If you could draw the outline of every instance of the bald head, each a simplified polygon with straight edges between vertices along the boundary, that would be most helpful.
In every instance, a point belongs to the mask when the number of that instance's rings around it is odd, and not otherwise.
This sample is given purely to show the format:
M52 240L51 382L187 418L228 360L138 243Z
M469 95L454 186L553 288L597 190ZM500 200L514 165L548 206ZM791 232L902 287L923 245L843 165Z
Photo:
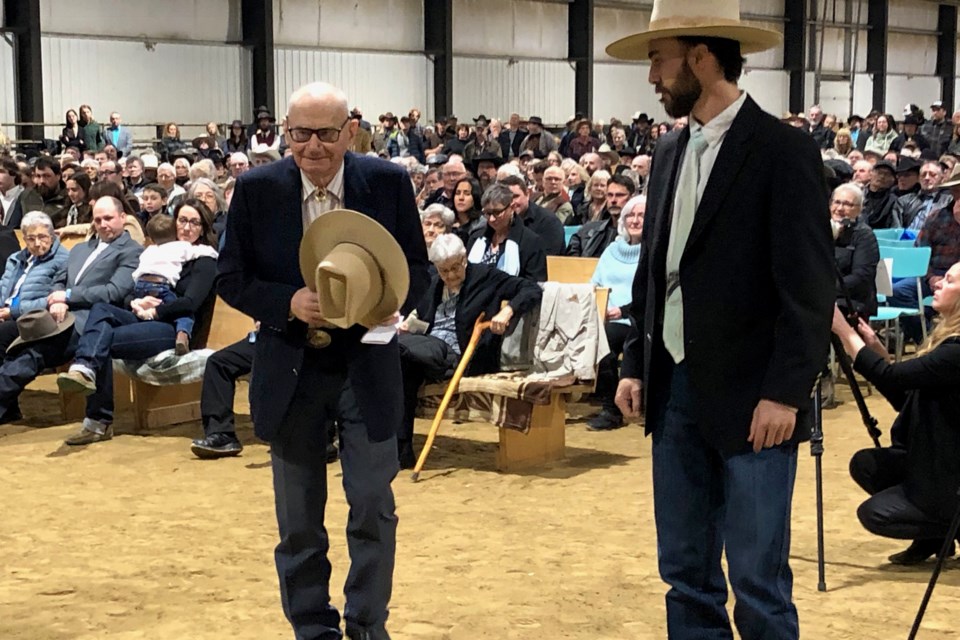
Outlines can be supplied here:
M359 121L349 118L347 96L339 89L326 83L317 82L306 85L295 91L290 97L285 124L287 134L286 138L298 167L305 172L316 186L327 186L340 169L345 153L350 146L359 126Z

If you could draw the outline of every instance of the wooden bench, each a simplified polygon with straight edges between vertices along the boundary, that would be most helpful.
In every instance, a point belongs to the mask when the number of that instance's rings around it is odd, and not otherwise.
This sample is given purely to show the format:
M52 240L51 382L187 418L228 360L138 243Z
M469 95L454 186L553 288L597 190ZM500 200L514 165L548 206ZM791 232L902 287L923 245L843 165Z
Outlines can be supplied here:
M526 433L510 428L499 427L499 445L496 458L496 465L499 471L512 472L563 459L565 455L566 408L569 397L593 392L595 383L577 384L554 389L548 405L534 405L529 429ZM578 284L590 282L598 260L594 258L547 256L548 281ZM601 318L605 317L610 289L596 288L597 309ZM443 395L448 383L426 385L419 395Z
M114 371L114 394L115 414L132 413L135 431L188 422L200 419L200 399L202 382L159 386L146 383ZM206 348L216 351L241 340L253 330L253 322L249 317L234 309L218 297L215 302ZM74 421L82 419L85 408L85 397L78 394L65 395L60 393L61 411L65 420Z

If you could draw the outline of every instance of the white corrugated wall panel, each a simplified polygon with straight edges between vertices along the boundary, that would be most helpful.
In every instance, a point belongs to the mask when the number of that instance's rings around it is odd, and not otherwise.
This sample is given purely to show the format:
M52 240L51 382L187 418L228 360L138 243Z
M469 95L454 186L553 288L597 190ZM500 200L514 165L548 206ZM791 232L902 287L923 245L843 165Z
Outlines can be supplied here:
M936 72L937 44L937 37L910 34L890 33L888 37L887 62L888 66L888 74L923 75L933 76Z
M886 111L892 114L897 121L901 119L905 105L916 104L928 114L931 102L940 98L941 94L941 80L937 77L920 76L888 75L886 90Z
M628 123L636 111L644 112L659 122L665 119L666 115L653 86L648 83L649 64L640 63L631 64L603 62L595 62L594 67L594 87L593 116L608 121L614 116Z
M574 70L566 61L536 60L516 60L484 58L455 57L453 65L454 111L461 121L468 121L481 113L490 118L507 118L513 111L524 117L539 115L547 125L564 124L574 113Z
M423 1L418 0L273 0L275 46L320 47L392 51L417 51L423 49Z
M16 121L16 84L13 45L4 38L0 38L0 122L7 123ZM15 139L15 129L11 127L3 127L3 131L10 139Z
M820 104L824 113L835 115L845 122L850 113L850 92L849 81L825 81L821 82ZM872 76L864 73L855 75L853 113L864 116L872 110L872 93L873 87ZM807 72L805 76L805 94L807 98L807 107L813 104L815 75L811 72Z
M43 33L113 37L131 37L155 39L215 42L237 41L240 37L240 0L162 0L158 2L139 0L85 0L79 4L76 0L40 0L40 18Z
M490 55L495 56L512 55L531 58L561 59L567 57L568 9L565 4L524 0L453 0L453 49L455 55Z
M249 62L239 46L158 43L148 49L142 42L43 36L42 44L45 121L61 123L68 108L78 108L81 103L90 104L98 121L107 122L110 111L118 111L125 122L131 124L173 121L184 123L227 122L238 117L249 120L252 107L248 93ZM134 128L134 139L153 137L156 132L149 128ZM59 135L59 129L48 128L48 134ZM187 129L183 134L193 134L195 130Z
M347 94L350 105L360 107L368 121L375 122L379 114L390 111L398 115L407 113L412 107L419 107L424 121L433 119L433 64L422 54L377 53L287 48L280 48L275 50L276 97L278 118L282 118L286 111L288 100L293 91L310 82L323 81L338 87Z

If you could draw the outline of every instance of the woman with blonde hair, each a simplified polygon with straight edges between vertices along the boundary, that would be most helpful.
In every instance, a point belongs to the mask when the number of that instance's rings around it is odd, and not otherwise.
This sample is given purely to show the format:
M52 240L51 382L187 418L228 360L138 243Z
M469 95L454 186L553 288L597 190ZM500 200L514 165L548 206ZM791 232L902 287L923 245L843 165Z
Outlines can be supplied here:
M583 202L572 217L565 222L566 225L579 225L599 219L606 205L606 188L611 175L605 170L597 170L589 179L586 184Z
M833 331L841 340L844 350L854 361L854 368L877 388L899 413L891 427L891 447L866 449L855 454L850 463L850 471L854 480L872 496L858 507L857 515L864 527L876 535L914 541L907 549L889 557L891 563L905 565L921 563L939 550L958 505L957 489L960 485L960 328L960 262L953 265L934 287L933 308L941 317L918 351L916 358L892 364L885 349L871 328L861 319L856 329L849 325L840 310L835 311Z
M840 156L847 156L854 148L851 135L851 131L847 128L841 128L836 133L834 140L834 148Z

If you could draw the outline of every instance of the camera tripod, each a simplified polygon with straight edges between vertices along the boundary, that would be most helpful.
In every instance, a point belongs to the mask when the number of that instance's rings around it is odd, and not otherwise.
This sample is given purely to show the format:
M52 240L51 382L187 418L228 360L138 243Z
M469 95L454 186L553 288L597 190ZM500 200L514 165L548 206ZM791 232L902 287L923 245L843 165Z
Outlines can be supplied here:
M815 460L816 505L817 515L817 533L818 591L826 592L825 571L823 499L822 460L823 451L822 378L818 377L813 390L813 422L810 441L810 451ZM865 427L876 448L881 448L880 440L881 432L878 426L878 421L871 414L855 377L852 362L844 350L841 341L835 334L831 334L831 340L839 366L849 384Z

